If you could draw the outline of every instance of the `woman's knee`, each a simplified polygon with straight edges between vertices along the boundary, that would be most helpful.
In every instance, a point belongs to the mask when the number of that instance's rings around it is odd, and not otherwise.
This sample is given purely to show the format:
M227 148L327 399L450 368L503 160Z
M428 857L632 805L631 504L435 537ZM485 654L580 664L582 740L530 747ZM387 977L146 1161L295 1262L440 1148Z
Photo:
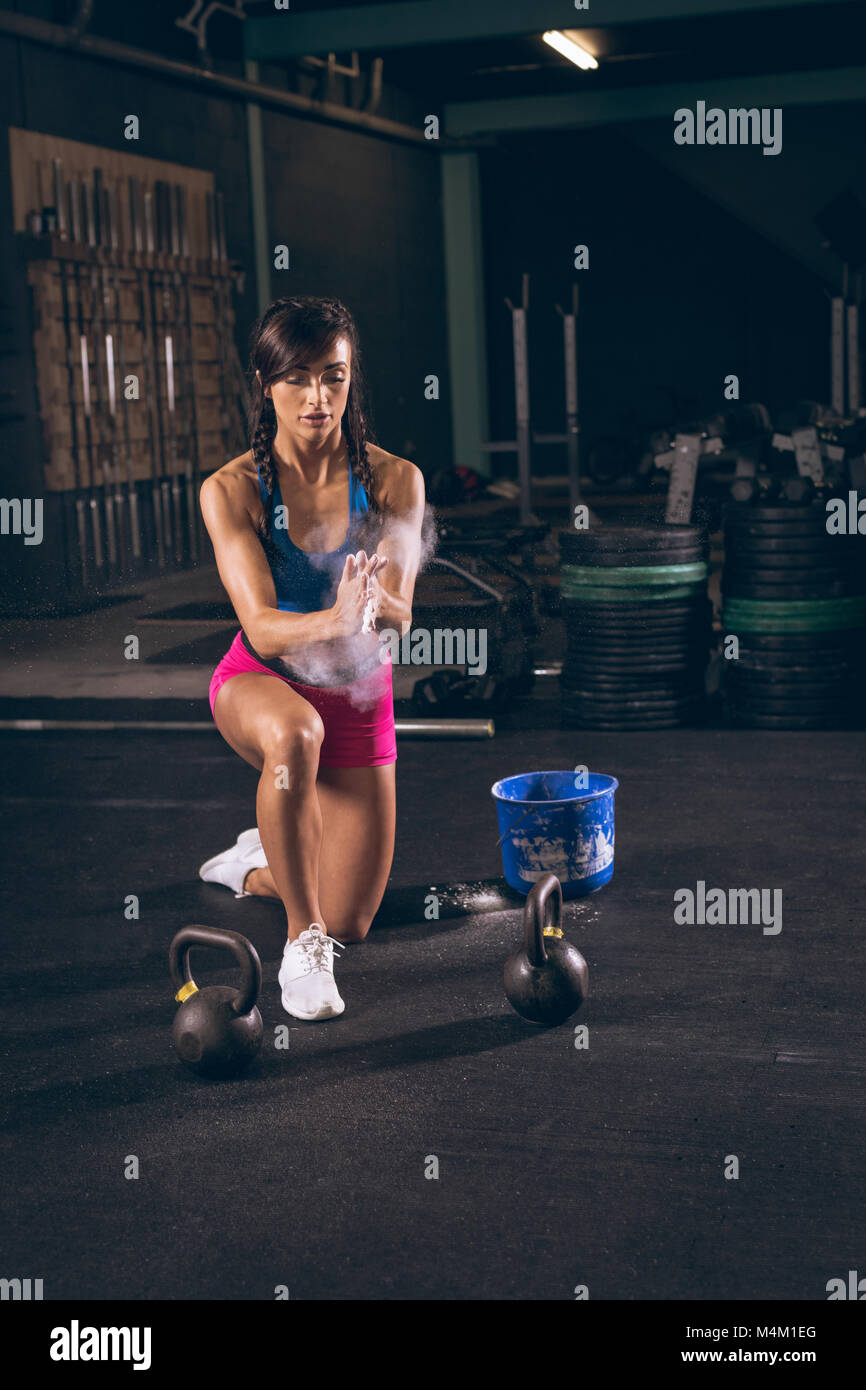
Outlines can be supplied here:
M373 917L354 912L339 919L329 918L327 927L329 935L342 944L356 944L362 942L366 937L372 924Z
M325 732L323 722L317 711L310 707L308 711L271 715L260 732L263 753L268 762L275 760L290 763L313 761L317 762Z

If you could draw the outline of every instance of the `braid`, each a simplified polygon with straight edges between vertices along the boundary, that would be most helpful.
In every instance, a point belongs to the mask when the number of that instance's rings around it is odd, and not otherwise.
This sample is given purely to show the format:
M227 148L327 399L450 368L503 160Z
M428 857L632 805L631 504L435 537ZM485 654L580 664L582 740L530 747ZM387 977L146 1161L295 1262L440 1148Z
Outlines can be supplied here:
M272 446L276 433L277 424L275 412L272 401L268 397L264 397L260 409L260 417L252 438L252 450L253 458L266 489L268 499L272 498L275 482L275 471L272 453ZM270 521L270 506L266 504L260 529L265 536L269 535Z

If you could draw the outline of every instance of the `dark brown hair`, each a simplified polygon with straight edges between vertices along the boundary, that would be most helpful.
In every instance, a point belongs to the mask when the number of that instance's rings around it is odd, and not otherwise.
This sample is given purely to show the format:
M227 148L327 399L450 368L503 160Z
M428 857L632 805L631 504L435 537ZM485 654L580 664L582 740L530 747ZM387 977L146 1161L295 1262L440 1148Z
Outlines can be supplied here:
M356 324L348 309L336 299L307 296L279 298L270 305L252 330L250 361L251 387L249 425L252 453L270 499L273 495L275 478L272 445L278 425L272 399L263 390L284 378L296 364L308 362L321 355L340 337L348 340L351 347L351 375L346 409L341 423L348 450L350 467L367 494L370 510L369 522L360 529L359 544L373 543L382 519L376 499L373 471L367 452L367 442L374 442ZM268 502L260 530L268 536L271 510Z

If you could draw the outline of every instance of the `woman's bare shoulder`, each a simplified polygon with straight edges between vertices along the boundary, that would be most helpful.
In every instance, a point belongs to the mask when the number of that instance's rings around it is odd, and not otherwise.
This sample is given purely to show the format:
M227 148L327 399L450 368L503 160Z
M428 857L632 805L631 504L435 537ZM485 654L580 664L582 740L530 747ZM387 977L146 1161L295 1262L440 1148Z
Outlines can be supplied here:
M245 507L251 513L260 503L257 472L251 450L229 461L209 475L201 485L200 498L203 509L228 505L233 508Z
M420 469L410 461L390 453L378 446L368 444L367 453L375 475L380 505L402 510L424 503L425 493L424 477Z

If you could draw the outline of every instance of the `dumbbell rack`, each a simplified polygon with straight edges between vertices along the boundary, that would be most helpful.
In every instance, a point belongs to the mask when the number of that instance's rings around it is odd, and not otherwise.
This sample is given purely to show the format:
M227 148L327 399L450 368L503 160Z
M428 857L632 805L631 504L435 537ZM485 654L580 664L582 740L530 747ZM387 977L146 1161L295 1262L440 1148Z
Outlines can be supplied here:
M68 581L76 587L104 589L153 568L174 568L194 562L202 551L197 491L200 478L246 447L243 413L244 378L235 348L232 295L243 269L236 263L154 252L84 246L55 236L19 233L16 239L25 261L32 308L33 342L44 457L44 490L63 493ZM114 400L109 382L109 353L114 359Z

